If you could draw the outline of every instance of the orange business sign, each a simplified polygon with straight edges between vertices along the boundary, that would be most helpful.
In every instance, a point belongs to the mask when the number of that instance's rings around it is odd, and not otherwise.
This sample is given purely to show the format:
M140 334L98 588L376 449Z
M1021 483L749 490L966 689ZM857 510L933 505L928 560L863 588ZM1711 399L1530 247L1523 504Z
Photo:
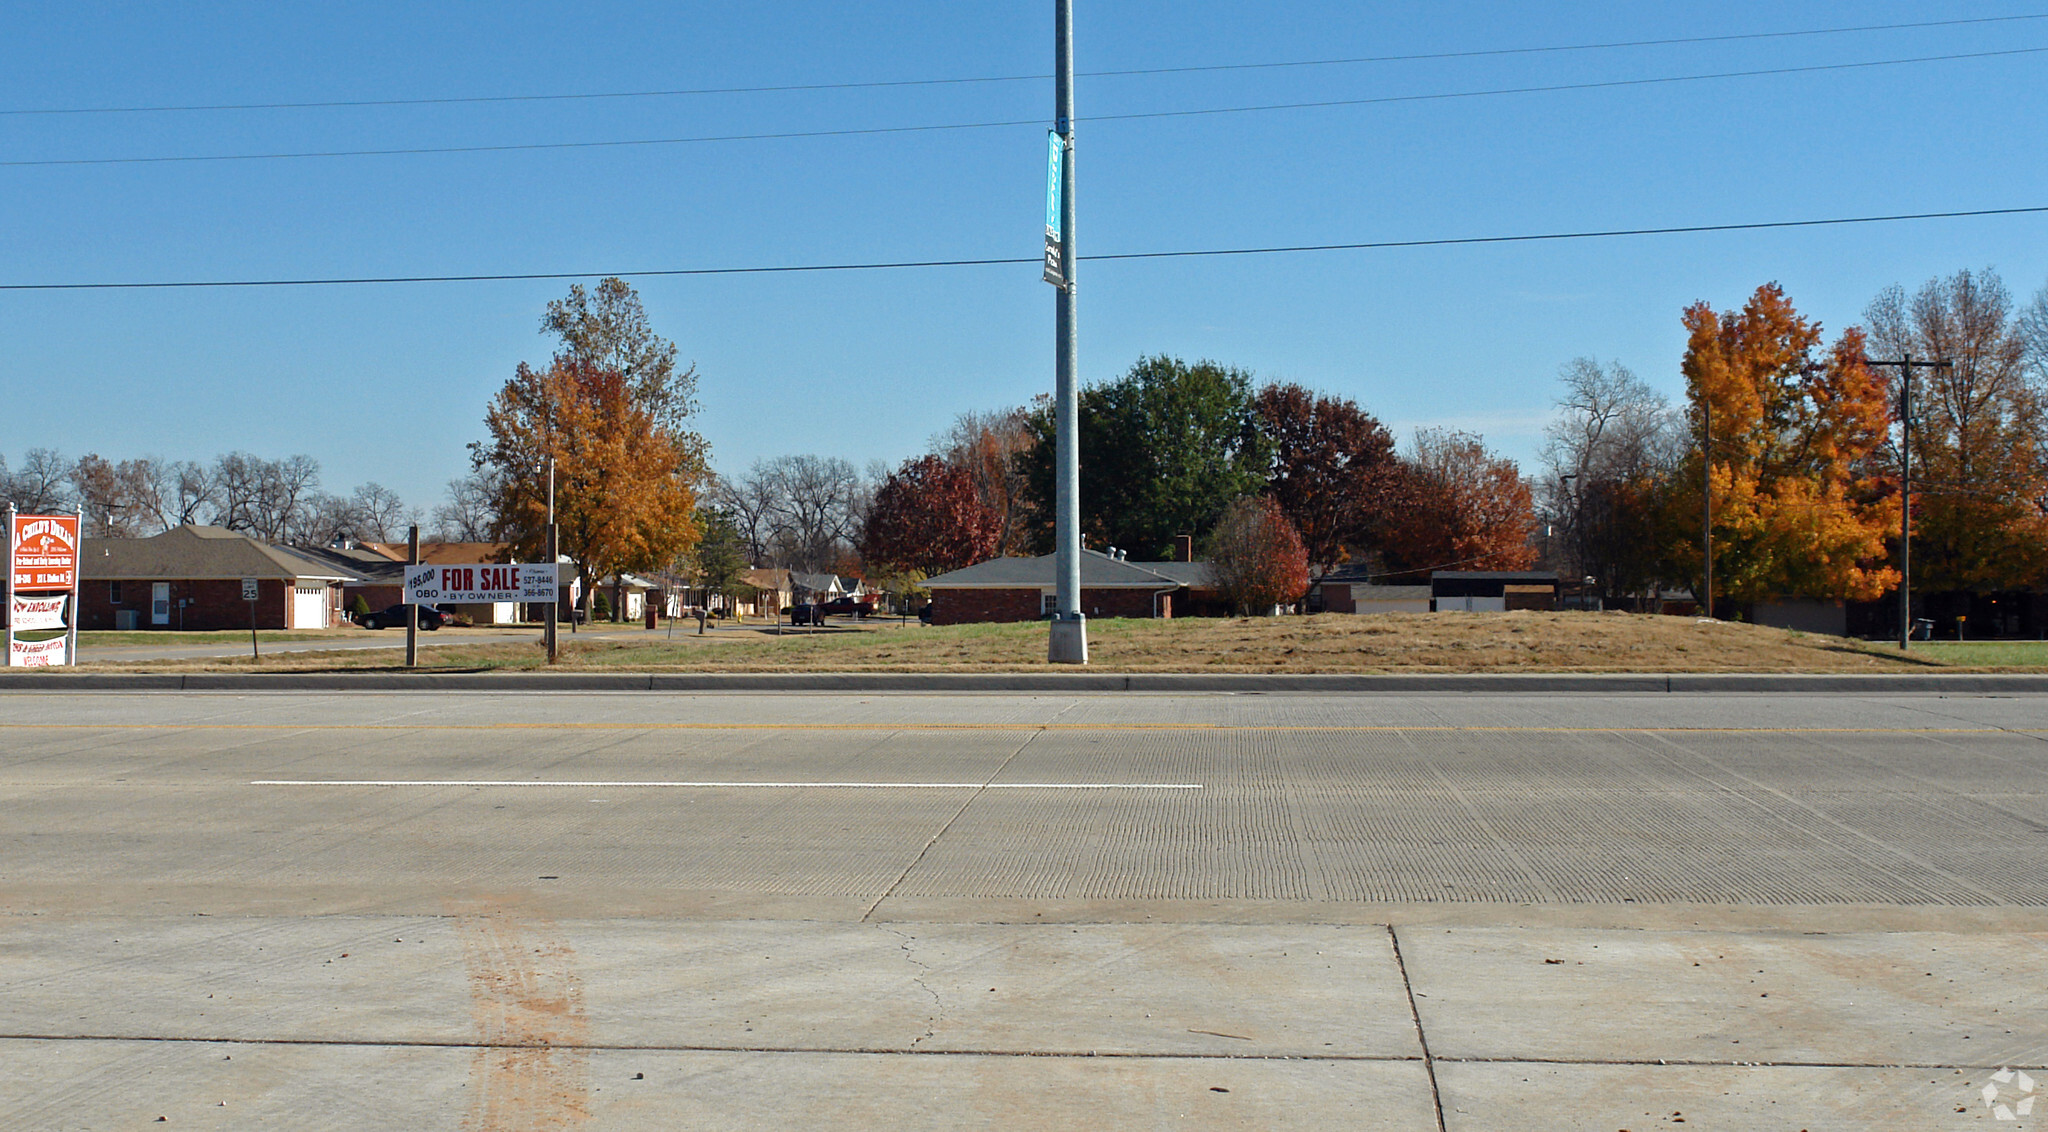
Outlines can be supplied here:
M75 589L78 562L79 516L14 515L12 535L12 590L23 592Z

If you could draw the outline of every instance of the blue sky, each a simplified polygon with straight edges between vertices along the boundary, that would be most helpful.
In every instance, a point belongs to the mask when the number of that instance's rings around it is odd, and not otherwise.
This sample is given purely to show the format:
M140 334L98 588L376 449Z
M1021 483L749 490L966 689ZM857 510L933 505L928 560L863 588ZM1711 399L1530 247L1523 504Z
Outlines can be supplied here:
M0 161L569 142L1017 120L1042 124L989 129L617 148L259 161L0 167L0 283L570 271L1037 255L1049 80L603 100L150 114L0 115ZM1544 94L1091 123L1094 115L1480 90L2048 47L2047 19L1987 25L1593 51L1079 80L1078 241L1083 253L1388 240L2048 205L2047 54ZM1730 307L1770 279L1833 331L1852 323L1881 286L1991 265L2023 300L2048 282L2048 216L1788 231L1083 265L1079 302L1083 377L1109 378L1149 352L1212 359L1352 397L1398 428L1451 423L1532 464L1561 363L1585 353L1619 360L1675 395L1682 306L1699 298ZM1051 3L538 5L14 5L0 46L0 109L456 97L1043 74L1051 63ZM12 464L25 448L205 459L229 450L316 456L332 492L376 479L426 508L466 466L486 401L519 361L546 358L538 317L566 281L240 290L0 292L0 451ZM1029 266L636 281L656 326L699 367L702 430L722 471L798 451L898 463L962 411L1016 405L1051 387L1053 293ZM1245 3L1077 0L1077 66L1081 72L1531 47L2048 12L2048 4Z

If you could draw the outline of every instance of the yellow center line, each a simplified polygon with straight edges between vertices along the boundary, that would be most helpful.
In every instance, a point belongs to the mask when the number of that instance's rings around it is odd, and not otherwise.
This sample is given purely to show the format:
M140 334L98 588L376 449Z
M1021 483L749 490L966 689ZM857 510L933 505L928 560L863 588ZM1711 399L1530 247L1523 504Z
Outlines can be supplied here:
M171 731L419 732L514 731L694 731L717 732L791 731L840 732L952 731L1039 732L1148 732L1364 733L1641 734L1700 733L1735 734L1986 734L2048 731L2048 723L2037 729L1985 727L1615 727L1398 725L1292 725L1169 723L944 723L922 722L825 723L585 722L522 722L461 724L172 723L0 723L0 730Z

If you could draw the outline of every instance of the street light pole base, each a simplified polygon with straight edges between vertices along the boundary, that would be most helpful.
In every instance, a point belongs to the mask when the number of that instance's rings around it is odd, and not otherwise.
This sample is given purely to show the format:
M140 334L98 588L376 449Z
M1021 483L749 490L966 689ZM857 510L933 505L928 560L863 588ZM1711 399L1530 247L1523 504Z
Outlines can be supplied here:
M1085 615L1077 613L1069 617L1057 617L1050 622L1048 660L1055 664L1088 664L1088 652Z

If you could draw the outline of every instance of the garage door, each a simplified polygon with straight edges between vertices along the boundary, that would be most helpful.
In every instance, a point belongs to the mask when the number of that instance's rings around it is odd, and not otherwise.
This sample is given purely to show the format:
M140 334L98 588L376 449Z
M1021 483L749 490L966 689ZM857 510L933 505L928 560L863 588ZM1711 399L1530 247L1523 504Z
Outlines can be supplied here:
M328 628L327 616L329 608L327 594L327 587L294 587L289 628Z

